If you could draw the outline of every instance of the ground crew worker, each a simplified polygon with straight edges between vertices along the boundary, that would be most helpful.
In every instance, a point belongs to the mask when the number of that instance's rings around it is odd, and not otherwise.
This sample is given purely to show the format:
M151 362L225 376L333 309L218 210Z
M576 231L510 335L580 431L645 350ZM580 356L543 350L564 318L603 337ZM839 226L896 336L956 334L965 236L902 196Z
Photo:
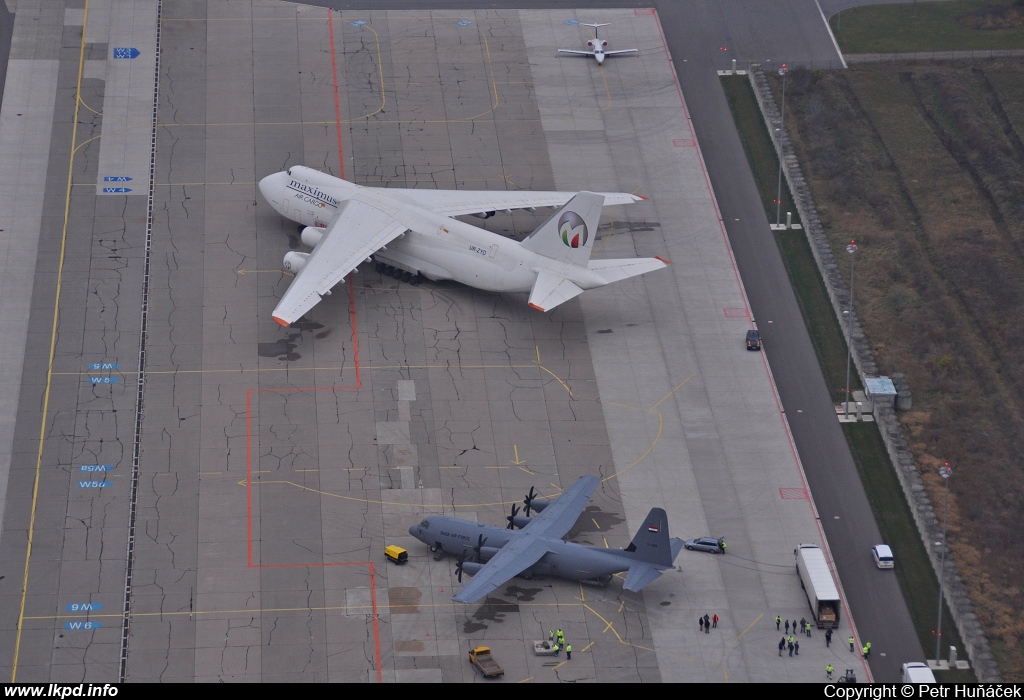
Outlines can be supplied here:
M792 640L794 638L790 637L789 638L787 645L788 643L789 656L792 657L793 655L794 648L794 644Z
M564 635L560 629L557 633L557 641L559 645L564 647L565 645L565 640L566 642Z
M549 630L549 641L554 641L554 632L551 630Z
M715 614L712 619L712 624L713 628L717 628L717 623L718 625L719 618L717 614Z
M866 642L867 653L870 654L872 643L870 642Z
M799 642L798 640L794 642L795 650L796 655L799 655Z
M807 637L811 637L811 623L807 621L806 626L806 635Z
M831 628L827 630L826 629L825 638L826 642L826 646L829 648L832 635L832 631Z
M570 644L565 647L567 658L567 660L571 660L572 647L571 644Z
M832 675L834 670L833 666L829 663L826 667L827 680L832 682L833 677Z
M776 622L778 632L780 629L781 621L781 617L777 616L775 620ZM788 623L787 625L787 632L788 630Z
M721 548L723 555L726 551L727 546L725 541L724 538L721 541Z
M866 645L862 647L862 658L867 658L870 652L870 647Z
M556 640L556 642L553 647L554 652L554 656L558 656L560 651L560 647Z
M850 647L850 651L854 653L854 648L855 640L853 636L852 635L848 638L848 642Z
M790 624L788 618L785 622L785 625L787 636L789 633Z
M780 641L778 647L779 652L779 656L781 657L786 646L786 641L785 637L784 637L780 639Z

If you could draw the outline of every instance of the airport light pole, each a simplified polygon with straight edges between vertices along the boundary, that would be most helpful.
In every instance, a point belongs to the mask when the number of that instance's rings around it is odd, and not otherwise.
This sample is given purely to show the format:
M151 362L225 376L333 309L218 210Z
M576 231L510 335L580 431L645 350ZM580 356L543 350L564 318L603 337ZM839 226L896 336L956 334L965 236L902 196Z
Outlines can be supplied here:
M943 467L939 469L939 474L943 479L945 483L945 500L943 526L942 549L940 555L940 571L939 580L940 586L939 593L938 612L936 638L936 664L939 660L941 651L941 634L943 599L945 574L944 563L947 541L948 502L949 488L949 481L952 474L952 469L946 461Z
M850 379L852 348L852 308L854 288L854 261L857 248L855 241L851 240L851 243L845 248L850 255L851 265L850 288L850 295L847 314L847 340L848 350L845 393L846 393L845 415L848 419L849 412L850 390Z
M779 165L778 172L777 199L777 214L776 227L780 226L781 206L781 186L783 161L782 146L782 140L784 132L785 99L786 77L788 70L787 66L784 62L778 72L783 81L781 117L777 148Z

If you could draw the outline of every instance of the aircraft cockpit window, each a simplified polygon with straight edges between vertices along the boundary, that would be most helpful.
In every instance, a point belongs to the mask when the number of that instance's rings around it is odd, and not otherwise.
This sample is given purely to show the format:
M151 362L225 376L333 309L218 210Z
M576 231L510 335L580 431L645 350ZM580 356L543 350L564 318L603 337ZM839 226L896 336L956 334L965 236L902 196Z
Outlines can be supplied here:
M420 524L419 528L423 528L425 529L429 528L429 520L423 520Z
M290 176L292 175L292 172L290 168L287 171L287 175Z

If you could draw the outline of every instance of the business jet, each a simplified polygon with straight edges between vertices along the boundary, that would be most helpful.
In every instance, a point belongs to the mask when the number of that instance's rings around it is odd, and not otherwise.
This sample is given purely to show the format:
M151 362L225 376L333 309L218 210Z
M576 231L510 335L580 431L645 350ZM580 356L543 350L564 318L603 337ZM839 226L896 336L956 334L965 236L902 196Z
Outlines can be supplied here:
M445 516L430 516L408 529L411 535L429 546L432 551L441 551L459 556L456 572L461 584L463 572L473 577L452 599L457 602L475 603L515 576L552 575L572 580L605 583L616 573L627 572L623 585L624 590L637 592L661 576L664 570L671 568L684 543L680 538L670 538L666 512L661 508L652 508L628 548L612 549L567 542L560 538L573 526L600 482L599 477L588 475L582 477L554 501L537 499L532 488L524 501L526 516L517 515L519 511L514 505L506 528ZM539 513L530 518L531 510Z
M668 266L662 257L590 260L602 208L606 205L633 203L647 198L624 193L500 191L458 191L364 187L300 165L286 171L269 175L258 183L262 195L279 214L304 226L300 238L313 252L289 251L284 257L284 269L296 275L273 312L273 320L285 327L299 320L361 263L374 261L388 272L436 281L452 280L489 292L529 292L528 306L546 312L590 289ZM520 243L451 217L471 214L486 219L500 210L533 209L540 207L559 207L558 211Z
M595 58L598 64L602 64L607 56L611 56L632 53L638 53L638 49L628 49L609 51L604 50L608 45L607 40L601 40L598 36L598 27L609 26L609 23L597 24L591 24L583 23L583 26L591 27L595 29L595 36L593 40L588 40L587 46L592 48L588 51L578 50L558 49L558 52L563 53L586 56L591 56Z

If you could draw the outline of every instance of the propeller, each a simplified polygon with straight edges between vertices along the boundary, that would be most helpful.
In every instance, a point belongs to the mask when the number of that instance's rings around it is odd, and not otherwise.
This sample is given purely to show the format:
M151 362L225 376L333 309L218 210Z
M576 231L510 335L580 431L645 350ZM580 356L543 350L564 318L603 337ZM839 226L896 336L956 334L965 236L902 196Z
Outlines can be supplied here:
M529 491L524 500L525 511L525 515L529 517L531 513L533 501L537 495L533 486L531 486Z
M460 554L459 558L456 565L456 569L455 569L458 581L461 585L462 581L462 577L464 569L465 557L465 549Z
M519 512L519 508L513 503L511 511L511 515L506 517L508 523L507 528L511 530L515 529L515 525L514 521Z
M528 517L532 513L539 513L550 504L550 501L539 497L532 485L529 492L524 498L525 512Z
M481 550L485 543L486 543L487 539L482 534L478 536L478 541L476 545L473 549L475 553L475 557L477 562L483 562Z

